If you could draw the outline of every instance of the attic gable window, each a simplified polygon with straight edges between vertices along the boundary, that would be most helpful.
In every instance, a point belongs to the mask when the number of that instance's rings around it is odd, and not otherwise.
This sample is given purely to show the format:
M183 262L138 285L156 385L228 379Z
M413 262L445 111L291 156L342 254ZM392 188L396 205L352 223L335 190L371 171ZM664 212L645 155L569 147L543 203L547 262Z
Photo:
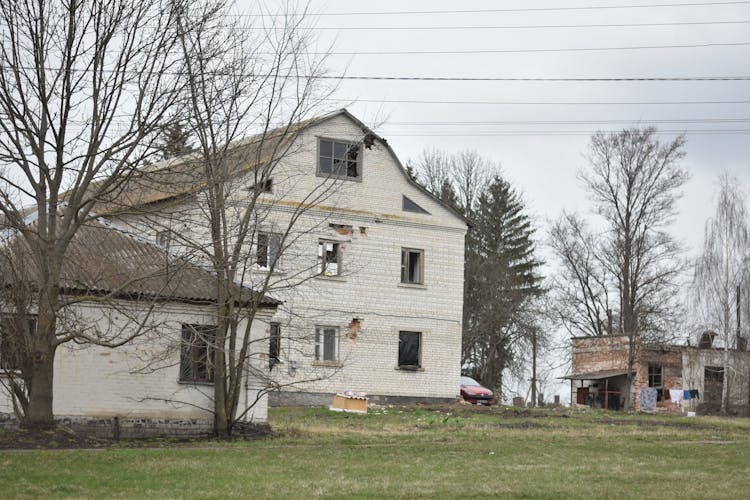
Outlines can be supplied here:
M360 146L354 143L341 142L327 139L320 139L319 144L318 167L317 171L319 175L353 180L361 178L361 169Z
M430 213L415 202L403 194L402 201L402 210L410 212L423 214L430 215Z

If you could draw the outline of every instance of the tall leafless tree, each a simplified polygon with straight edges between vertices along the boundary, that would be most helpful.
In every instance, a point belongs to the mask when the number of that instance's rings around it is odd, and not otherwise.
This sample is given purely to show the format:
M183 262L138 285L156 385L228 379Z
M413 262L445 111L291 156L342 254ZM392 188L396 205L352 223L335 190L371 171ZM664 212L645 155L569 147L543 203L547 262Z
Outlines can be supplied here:
M258 369L259 354L268 355L268 338L252 338L251 331L265 297L295 287L317 275L317 264L306 263L298 269L285 268L283 275L275 272L282 257L290 263L298 241L317 228L299 222L336 192L336 178L321 178L316 187L295 195L296 183L311 176L279 167L299 150L298 134L332 89L321 80L323 58L310 58L309 44L313 42L305 12L270 11L250 21L228 15L231 5L219 0L184 10L178 20L180 45L186 65L183 84L187 91L176 118L195 145L193 153L154 167L156 188L174 189L175 171L194 187L191 205L165 222L163 206L151 206L152 213L143 212L155 227L179 224L190 230L172 233L173 250L210 266L217 277L218 294L215 335L211 340L213 352L213 399L214 431L220 437L228 436L247 410L238 409L248 375L263 383L268 391L279 386L271 371ZM236 283L244 283L255 291L252 302L243 301ZM274 227L272 238L260 245L260 227Z
M616 331L629 337L629 347L625 402L626 408L631 408L633 369L638 341L664 338L674 326L673 320L677 315L676 287L679 274L684 267L678 242L665 231L674 216L679 190L689 177L679 163L684 156L684 136L662 144L658 139L654 128L632 128L616 133L597 133L591 139L588 156L589 168L581 173L581 179L604 223L604 232L596 239L579 229L580 223L570 217L564 218L552 232L552 246L560 257L564 272L576 277L577 291L563 293L567 300L573 299L565 321L584 334L601 333L602 312L610 303L616 323ZM617 301L610 301L606 296L617 297ZM566 241L571 235L576 243ZM584 321L580 321L582 310Z
M1 2L0 11L0 211L4 225L18 233L30 250L37 272L34 278L33 299L37 314L37 328L31 339L30 389L25 424L34 427L53 426L52 404L54 359L57 347L74 336L60 334L56 325L66 302L59 289L60 275L68 247L77 231L92 218L98 201L113 196L135 173L134 167L155 153L151 146L181 91L176 75L184 69L178 52L177 17L188 2L177 0L71 0L66 2L38 1Z
M737 323L740 318L734 314L736 303L741 298L736 295L742 286L748 271L748 257L750 257L750 235L748 231L748 215L746 205L746 196L736 178L725 172L719 177L718 194L714 216L706 222L703 249L702 253L696 262L693 283L694 298L700 315L701 330L711 329L720 331L722 341L724 375L722 388L721 411L725 415L728 410L730 367L729 349L736 346L734 332L740 329Z

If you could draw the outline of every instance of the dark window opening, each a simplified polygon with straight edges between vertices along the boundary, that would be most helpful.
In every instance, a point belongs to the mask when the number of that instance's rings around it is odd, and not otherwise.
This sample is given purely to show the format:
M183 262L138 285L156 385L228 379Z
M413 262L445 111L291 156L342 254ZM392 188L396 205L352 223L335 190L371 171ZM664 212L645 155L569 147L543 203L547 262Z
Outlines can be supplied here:
M258 232L257 239L256 262L260 267L269 268L275 263L279 256L281 236L278 234L262 232Z
M359 178L361 173L360 170L360 161L359 157L360 149L359 145L348 143L321 139L319 142L319 150L318 173L335 177L346 178Z
M180 364L180 381L187 382L197 382L212 383L214 379L215 341L216 335L216 327L212 325L200 325L182 324L182 338Z
M0 316L0 370L5 371L17 371L21 369L30 352L28 347L32 337L36 331L36 317L28 315L5 314Z
M249 187L248 190L253 192L258 191L261 193L272 193L273 183L272 178L268 178L257 183Z
M704 381L710 383L723 383L724 375L724 371L723 367L706 366L704 370Z
M423 282L423 250L409 249L402 249L401 256L401 283L422 284Z
M280 363L281 347L281 329L279 323L270 323L269 342L269 369L273 369L276 364Z
M340 244L336 242L326 241L320 241L318 245L318 273L325 276L336 276L340 274Z
M168 230L157 231L155 239L157 245L163 248L168 250L170 246L170 243L172 239L171 231Z
M416 369L420 368L420 356L421 332L401 331L399 334L399 344L398 367L404 369Z
M425 214L430 215L430 213L415 202L403 194L402 201L402 210L410 212Z
M338 361L338 345L339 329L336 327L316 327L316 334L315 357L316 361L325 361L334 362Z
M648 367L648 387L661 388L662 386L662 366L652 366L654 365Z

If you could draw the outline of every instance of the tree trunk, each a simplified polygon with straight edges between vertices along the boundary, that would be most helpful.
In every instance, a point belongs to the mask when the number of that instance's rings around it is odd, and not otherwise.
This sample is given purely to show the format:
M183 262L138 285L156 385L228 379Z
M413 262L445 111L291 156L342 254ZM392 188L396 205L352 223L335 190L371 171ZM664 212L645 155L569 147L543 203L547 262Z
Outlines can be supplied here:
M53 380L55 347L48 341L48 335L42 335L38 333L33 346L31 384L29 390L29 401L25 416L22 423L23 426L34 430L54 428L53 401Z

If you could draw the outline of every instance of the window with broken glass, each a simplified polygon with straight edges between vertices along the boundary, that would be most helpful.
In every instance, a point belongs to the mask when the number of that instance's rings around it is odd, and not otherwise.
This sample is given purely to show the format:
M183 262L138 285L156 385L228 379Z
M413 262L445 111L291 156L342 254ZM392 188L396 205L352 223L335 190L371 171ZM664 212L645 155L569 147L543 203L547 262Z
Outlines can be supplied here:
M183 324L180 363L180 381L185 382L214 383L214 372L216 325L209 325Z
M274 265L279 257L281 242L281 235L279 234L259 231L257 235L256 256L256 264L261 267L267 269Z
M318 326L316 329L315 361L326 362L338 362L339 328L330 326Z
M415 370L421 368L421 332L407 331L399 331L399 338L398 365L399 369Z
M423 284L423 261L424 251L419 249L403 248L401 252L401 282L411 284Z
M339 276L341 269L341 247L340 243L331 241L320 240L318 244L318 274L325 276Z
M649 365L648 370L648 387L661 388L662 386L662 367L658 365Z
M319 139L318 175L335 177L343 179L359 179L361 176L361 169L360 146L357 144L324 139Z

